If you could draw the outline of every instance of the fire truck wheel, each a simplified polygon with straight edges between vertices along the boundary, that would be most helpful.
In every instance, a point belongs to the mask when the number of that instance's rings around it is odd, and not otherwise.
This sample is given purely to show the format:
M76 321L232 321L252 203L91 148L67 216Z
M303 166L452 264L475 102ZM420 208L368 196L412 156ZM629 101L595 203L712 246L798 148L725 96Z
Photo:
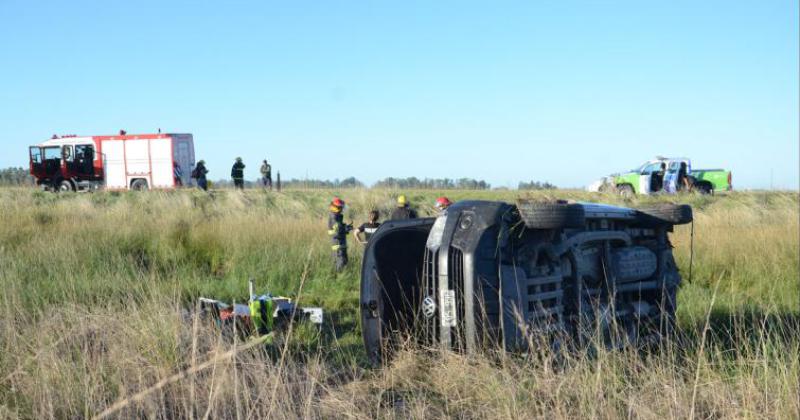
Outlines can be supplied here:
M131 189L135 191L146 191L148 188L147 181L143 179L137 179L133 181L131 185Z
M74 191L74 188L72 184L69 180L62 180L59 184L59 191L62 192L69 192Z

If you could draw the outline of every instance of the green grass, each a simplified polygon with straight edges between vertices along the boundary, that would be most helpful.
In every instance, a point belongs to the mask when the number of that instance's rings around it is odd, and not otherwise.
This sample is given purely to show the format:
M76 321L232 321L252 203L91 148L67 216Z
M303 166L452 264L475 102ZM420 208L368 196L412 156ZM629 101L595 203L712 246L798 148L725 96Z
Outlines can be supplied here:
M197 191L131 193L52 194L24 189L0 189L0 418L88 417L141 390L153 390L116 414L125 417L233 417L237 416L272 417L529 417L530 412L555 417L682 417L689 416L778 417L797 416L799 286L798 193L748 192L709 197L693 195L629 200L574 191L519 193L515 191L447 191L451 199L515 200L520 197L554 197L635 205L662 200L687 202L695 207L693 276L689 284L690 226L679 226L671 237L684 282L679 294L679 321L683 339L662 353L645 357L624 351L591 357L569 356L571 366L561 372L539 359L521 357L473 358L444 354L431 358L409 348L392 366L378 370L365 369L358 319L358 290L361 247L351 243L351 264L344 273L334 274L325 223L328 200L336 193L348 202L346 217L360 223L372 207L388 215L395 191L357 190L330 191L294 190L279 193L218 191L208 194ZM204 328L193 330L183 314L201 296L244 302L250 277L259 289L300 298L301 304L324 306L328 319L322 335L306 329L299 330L283 358L281 348L251 350L215 361L229 347ZM432 214L436 191L403 191L423 214ZM214 366L155 389L153 384L210 359Z

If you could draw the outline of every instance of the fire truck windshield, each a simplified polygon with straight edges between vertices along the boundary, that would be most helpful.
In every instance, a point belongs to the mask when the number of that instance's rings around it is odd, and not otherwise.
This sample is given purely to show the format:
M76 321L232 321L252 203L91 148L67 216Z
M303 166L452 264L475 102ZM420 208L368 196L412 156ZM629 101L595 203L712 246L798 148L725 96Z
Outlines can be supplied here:
M60 160L61 158L61 151L60 147L45 147L44 149L43 147L44 155L44 159L47 160Z
M31 162L35 164L39 164L42 160L41 151L39 147L31 147L30 150L30 154Z

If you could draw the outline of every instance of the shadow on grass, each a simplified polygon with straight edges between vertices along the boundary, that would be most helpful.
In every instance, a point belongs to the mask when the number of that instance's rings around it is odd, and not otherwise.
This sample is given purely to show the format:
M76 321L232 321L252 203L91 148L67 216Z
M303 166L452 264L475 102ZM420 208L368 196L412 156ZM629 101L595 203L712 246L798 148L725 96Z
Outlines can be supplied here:
M788 345L800 343L800 312L768 313L754 309L746 309L738 311L713 310L707 320L708 333L706 342L722 350L739 350L745 348L754 349L766 342L773 344ZM681 342L689 346L699 346L703 332L706 327L706 320L704 319L680 329Z

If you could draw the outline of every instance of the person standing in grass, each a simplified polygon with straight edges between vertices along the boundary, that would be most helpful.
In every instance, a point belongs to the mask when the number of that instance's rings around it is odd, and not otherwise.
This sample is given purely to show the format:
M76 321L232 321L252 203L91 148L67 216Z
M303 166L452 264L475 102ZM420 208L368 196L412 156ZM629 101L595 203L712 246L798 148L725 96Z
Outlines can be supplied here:
M269 188L270 191L272 188L271 165L265 159L260 169L262 177L262 181L264 188Z
M332 252L335 268L337 272L341 272L348 263L347 248L347 236L352 229L352 225L345 224L343 220L343 210L346 203L338 197L334 197L330 204L329 210L328 227L328 234L331 238L332 242Z
M210 170L206 169L204 160L199 160L195 168L192 172L191 177L196 179L197 181L198 188L203 189L201 190L208 191L208 185L206 176L209 171Z
M178 162L174 161L173 162L173 173L174 183L176 187L179 187L183 186L183 172Z
M235 189L243 190L244 184L244 176L243 171L245 167L242 161L242 157L237 157L235 162L232 167L231 172L231 176L233 180Z
M378 221L379 216L379 212L376 210L370 210L369 215L368 222L361 224L358 228L354 230L354 236L357 242L363 244L367 244L371 237L376 232L380 225Z
M391 220L398 220L415 219L418 217L416 211L410 208L408 201L405 195L399 195L397 199L397 208L393 211L391 216Z

